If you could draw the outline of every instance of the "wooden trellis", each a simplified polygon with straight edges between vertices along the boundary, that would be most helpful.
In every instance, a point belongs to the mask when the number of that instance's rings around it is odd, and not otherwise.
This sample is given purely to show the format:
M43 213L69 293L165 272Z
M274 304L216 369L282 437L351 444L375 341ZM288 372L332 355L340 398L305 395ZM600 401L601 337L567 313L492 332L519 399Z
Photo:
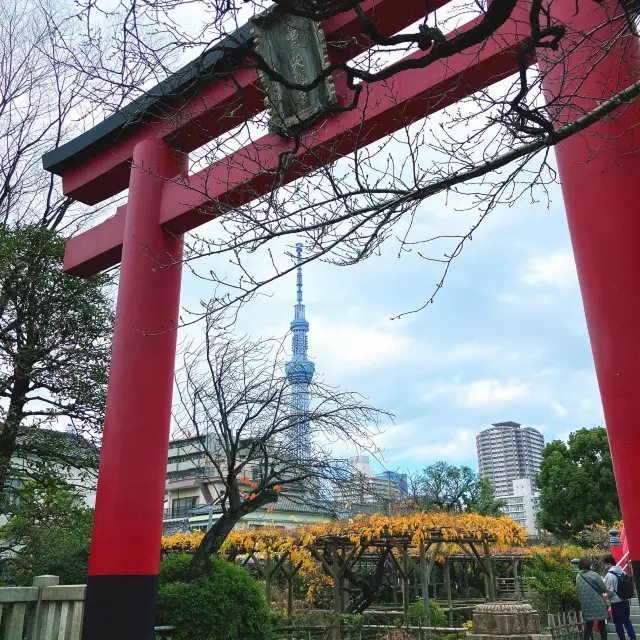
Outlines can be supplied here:
M307 579L311 590L324 581L332 583L331 608L336 613L362 613L381 597L388 581L395 606L398 602L398 587L402 598L402 610L394 612L407 618L412 594L422 598L425 616L428 621L430 586L436 598L436 580L430 580L436 562L444 564L443 586L446 592L450 625L453 621L452 574L456 564L462 564L466 580L470 562L485 579L485 598L495 601L497 593L491 549L510 549L524 543L525 531L510 519L505 517L495 518L473 514L427 513L387 515L379 514L363 515L348 519L306 525L295 529L267 529L231 532L222 550L228 559L252 569L265 582L267 597L271 600L274 577L280 573L287 585L287 614L294 614L294 582L299 572ZM198 536L185 534L163 540L163 548L187 551L200 543ZM468 579L464 587L469 595Z
M449 624L453 624L453 609L450 566L454 562L461 562L465 567L468 562L473 562L481 571L485 578L486 598L490 601L496 600L496 585L491 549L492 537L479 538L462 536L452 541L439 532L428 532L427 541L415 543L413 535L384 535L372 540L361 541L344 536L329 535L319 537L305 547L333 583L333 609L337 614L348 610L352 592L357 591L358 585L353 570L360 562L372 567L379 573L384 573L388 569L398 577L401 587L403 612L407 615L410 602L411 579L420 585L425 615L429 615L429 594L430 578L434 564L441 558L444 565L444 583L449 614ZM271 602L272 581L277 572L283 575L287 585L287 612L290 616L294 611L293 584L295 577L304 564L300 561L294 562L289 551L279 553L257 549L230 547L227 558L246 567L253 567L258 576L265 581L267 597ZM362 611L372 604L379 592L382 583L379 579L371 585L371 593L360 593ZM517 582L517 559L513 558L513 565Z

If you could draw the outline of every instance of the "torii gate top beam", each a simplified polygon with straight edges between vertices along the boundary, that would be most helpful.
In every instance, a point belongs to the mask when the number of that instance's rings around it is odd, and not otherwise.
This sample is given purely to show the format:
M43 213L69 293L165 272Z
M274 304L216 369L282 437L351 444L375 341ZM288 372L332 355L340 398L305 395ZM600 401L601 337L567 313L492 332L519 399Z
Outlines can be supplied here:
M232 54L228 49L238 49L252 40L248 23L228 37L206 56L195 60L140 97L99 124L71 141L43 155L44 169L62 177L64 194L87 204L96 204L123 191L128 186L129 168L135 145L142 140L150 138L167 138L171 145L187 153L196 149L264 110L264 98L253 63ZM373 44L361 34L362 20L352 11L326 20L322 23L331 63L345 62L369 49ZM424 17L427 4L424 0L402 0L402 11L398 11L397 0L363 0L361 7L383 36L390 36ZM427 7L433 12L451 0L430 0Z
M305 132L297 152L289 159L286 172L277 176L278 184L286 184L418 120L506 77L517 71L516 51L520 50L530 33L527 10L518 6L512 17L491 38L452 57L421 69L404 71L385 83L362 84L361 103L367 105L363 112L359 109L330 114ZM194 108L185 109L180 119L158 121L154 128L149 124L116 124L110 129L87 131L85 143L74 141L45 157L45 163L61 172L65 194L85 194L94 187L100 195L90 200L98 202L107 188L110 196L125 185L118 182L131 166L127 156L140 141L149 138L165 137L183 152L187 140L190 148L197 148L194 138L204 142L213 138L213 127L202 128L203 119L216 117L216 135L234 126L240 116L232 113L220 118L216 107L207 110L199 95ZM166 183L162 195L160 223L173 233L183 233L196 228L232 207L245 204L274 188L274 179L282 153L293 150L293 141L266 136L193 175ZM86 277L117 264L121 256L126 210L125 205L118 209L115 216L67 242L64 269L70 274ZM235 72L227 66L228 72L234 73L234 81L227 84L213 79L206 90L220 97L224 91L229 99L238 100L237 83L256 71L245 67ZM392 0L368 0L369 9L375 8L376 17L390 9ZM338 28L336 21L329 25L334 36L348 26L351 30L355 21L341 14ZM482 18L478 17L456 31L462 32L473 28ZM151 96L148 111L152 112L163 99ZM348 104L351 98L343 87L342 103ZM262 99L255 103L256 113L265 107ZM419 51L407 57L418 58L429 54ZM244 101L241 118L247 117ZM436 4L444 5L450 0L438 0ZM157 89L154 96L162 95L162 89ZM412 7L417 0L407 0ZM359 40L357 48L366 47ZM219 69L211 75L220 77ZM178 86L179 79L174 80L172 86ZM423 0L418 1L424 13ZM181 78L189 75L183 69ZM109 147L108 139L116 139Z

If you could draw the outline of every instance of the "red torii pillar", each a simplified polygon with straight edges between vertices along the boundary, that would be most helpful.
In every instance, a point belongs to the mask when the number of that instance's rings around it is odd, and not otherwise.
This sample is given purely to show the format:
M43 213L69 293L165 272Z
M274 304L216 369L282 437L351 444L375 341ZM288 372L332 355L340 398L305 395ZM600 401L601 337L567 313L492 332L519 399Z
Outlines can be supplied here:
M615 475L634 574L640 576L640 490L634 468L640 458L640 216L637 181L640 177L640 107L637 100L585 131L559 144L555 150L570 233L612 455ZM628 24L622 2L581 2L577 13L575 2L557 1L551 4L552 16L571 26L574 39L590 33L591 45L570 52L563 64L551 67L544 88L552 100L560 90L565 97L576 93L569 104L555 113L561 121L571 122L612 95L640 79L640 44L638 38L620 38L620 32ZM605 55L593 55L599 45ZM566 53L562 50L557 53L561 60ZM563 78L563 67L569 71Z
M130 178L108 391L85 606L83 638L149 638L153 632L165 486L181 283L181 265L164 269L157 266L181 260L183 237L165 232L159 222L160 202L165 181L186 170L186 158L162 140L148 139L135 145Z
M212 219L211 211L203 212L204 204L239 205L269 191L274 184L267 170L277 168L279 153L291 149L291 142L265 137L203 171L175 182L167 180L185 171L187 153L236 125L246 115L263 109L255 71L247 68L234 71L235 82L212 81L199 89L198 101L173 105L181 117L149 122L138 114L127 128L132 111L117 115L44 158L45 168L62 176L64 193L92 205L129 187L129 202L112 218L68 242L64 270L83 277L118 263L122 264L83 633L83 640L152 640L176 339L180 282L180 268L156 269L157 265L180 258L183 233ZM640 320L634 297L640 283L640 256L635 256L634 184L630 176L640 161L627 152L640 149L629 122L632 115L614 129L620 134L605 152L585 166L582 136L562 143L558 157L586 312L602 394L632 557L640 559L640 497L632 495L632 462L640 448L637 435L627 428L640 414L640 340ZM370 108L364 116L354 111L328 117L305 134L305 140L282 179L286 183L448 105L517 71L514 54L528 36L526 8L492 40L446 61L416 72L405 72L386 85L363 86ZM404 0L402 13L397 10L397 0L365 0L361 5L384 35L392 35L424 15L424 0ZM332 60L348 59L369 46L359 38L360 21L353 11L322 23ZM607 75L608 84L597 96L606 96L628 85L637 75L634 67L628 74ZM580 27L598 18L589 2L575 15L560 16ZM169 85L150 92L158 96L182 95L173 78ZM238 114L229 109L240 86L245 92ZM611 158L622 150L628 154L609 167ZM448 0L432 1L433 10ZM598 124L593 130L607 129L613 125ZM344 42L352 43L345 54Z

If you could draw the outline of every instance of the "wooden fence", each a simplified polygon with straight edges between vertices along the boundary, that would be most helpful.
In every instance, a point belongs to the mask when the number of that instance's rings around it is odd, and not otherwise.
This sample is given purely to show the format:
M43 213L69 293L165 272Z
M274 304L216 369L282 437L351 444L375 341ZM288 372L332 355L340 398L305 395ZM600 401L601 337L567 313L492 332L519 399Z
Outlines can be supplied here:
M419 625L405 626L371 625L366 624L355 630L345 626L340 627L328 626L282 626L275 629L275 637L279 640L332 640L336 638L343 640L392 640L405 631L417 640L427 640L437 635L446 635L449 640L461 640L465 638L468 630L464 628L451 628L431 627Z
M81 636L86 585L59 585L59 578L55 576L39 576L34 578L32 587L0 587L0 637L4 640L80 640ZM175 632L175 627L155 627L156 640L170 640Z
M0 626L4 640L75 640L80 640L86 585L59 585L59 578L55 576L39 576L34 578L32 587L10 587L0 588Z
M570 612L568 613L548 614L547 625L548 629L554 640L581 640L583 635L584 623L581 612Z

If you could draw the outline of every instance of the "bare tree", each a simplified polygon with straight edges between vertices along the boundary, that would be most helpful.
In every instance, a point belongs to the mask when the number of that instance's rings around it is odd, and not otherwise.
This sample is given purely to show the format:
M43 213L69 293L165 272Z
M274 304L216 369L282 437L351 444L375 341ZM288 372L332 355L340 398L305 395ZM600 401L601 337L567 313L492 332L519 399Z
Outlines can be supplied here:
M219 220L222 231L214 236L190 236L185 259L199 275L217 284L215 298L205 311L222 310L244 302L294 267L281 248L304 238L306 263L317 259L339 265L352 265L380 252L384 245L394 245L398 255L412 253L441 266L441 276L418 309L433 301L453 263L495 207L522 198L547 198L547 185L556 179L549 149L601 120L615 121L640 92L638 81L614 96L595 96L584 88L586 79L603 76L602 62L610 54L622 52L630 69L636 62L635 10L624 0L575 0L575 14L603 5L602 22L584 33L554 17L552 2L504 0L462 2L447 10L444 2L402 5L415 24L404 30L377 21L370 4L349 0L263 1L191 0L189 20L182 22L173 14L180 4L172 0L151 0L143 4L124 0L114 5L91 0L79 12L91 25L91 11L98 7L120 22L128 37L120 56L140 60L154 52L187 51L197 53L202 66L197 83L216 81L234 83L228 70L205 66L212 53L223 53L236 69L257 68L268 97L272 91L288 96L282 103L272 100L270 123L244 87L236 83L236 95L223 118L233 122L218 139L194 153L194 167L202 170L181 185L198 193L199 211ZM315 22L350 18L350 36L328 35L329 61L317 75L302 84L258 47L249 29L237 29L238 25L275 6L283 14ZM429 71L448 79L429 93L430 112L439 112L435 122L414 117L400 104L393 118L404 128L379 140L365 119L382 94L395 95L398 78L421 78ZM469 227L433 233L420 222L422 202L439 194L447 194L478 214ZM294 110L329 80L335 82L336 96L317 117L324 118L340 111L353 113L344 132L327 147L315 123ZM515 63L496 86L475 86L470 79L482 58L493 54L503 48ZM286 148L259 138L267 130L277 109L293 109L301 125L283 133L293 139ZM197 90L192 96L166 96L167 118L187 117L199 100ZM151 23L165 36L159 49L140 32ZM199 269L197 259L207 256L226 256L215 269ZM263 251L269 268L256 269L249 256ZM542 96L544 83L557 85L556 97ZM607 76L628 75L628 69L610 67ZM595 138L591 145L594 155L608 145ZM572 54L584 51L582 65L572 65ZM187 98L176 112L170 98ZM476 93L458 103L470 85ZM325 159L344 155L348 157L325 165ZM115 82L117 69L103 70Z
M94 99L100 85L107 86L104 81L95 81L87 73L76 70L76 64L90 67L93 59L104 55L102 45L97 43L87 47L77 21L73 19L72 5L64 0L51 0L40 2L9 0L0 6L0 223L6 226L32 224L71 234L102 211L80 206L62 194L57 178L42 171L41 160L43 153L68 141L88 126L109 114L109 108ZM126 99L127 91L117 92L109 82L109 91ZM72 56L67 48L73 42L77 52Z
M307 505L329 506L331 483L348 476L350 469L335 458L331 450L337 443L356 449L377 450L373 440L380 418L387 414L369 405L356 393L344 392L317 381L311 382L309 409L302 414L293 408L293 389L284 369L284 352L281 341L238 339L208 323L203 346L185 349L183 368L178 373L179 400L173 417L181 432L194 434L203 455L202 471L220 516L206 534L191 563L189 574L192 578L207 569L209 556L218 550L234 526L245 516L281 497ZM304 444L300 443L301 424Z

